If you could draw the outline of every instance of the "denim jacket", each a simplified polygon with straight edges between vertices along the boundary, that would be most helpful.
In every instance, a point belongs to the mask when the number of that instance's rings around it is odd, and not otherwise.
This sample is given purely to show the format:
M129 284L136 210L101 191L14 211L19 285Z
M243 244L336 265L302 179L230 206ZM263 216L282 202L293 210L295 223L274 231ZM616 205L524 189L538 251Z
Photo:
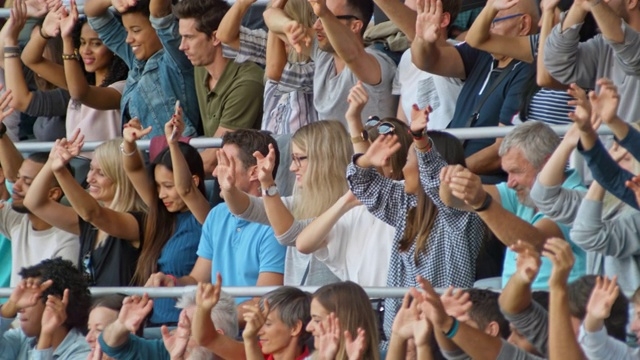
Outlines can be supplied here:
M173 14L160 18L150 18L151 23L163 45L163 49L157 52L145 61L141 61L136 58L130 46L126 43L127 33L124 27L115 19L114 15L107 11L102 16L89 18L89 24L98 33L100 38L110 50L114 51L128 65L129 71L121 101L122 124L137 116L144 127L153 126L152 132L146 138L164 134L164 125L174 115L174 107L176 100L180 100L186 126L184 136L192 136L196 134L200 121L192 64L179 48L181 38L178 32L178 22Z

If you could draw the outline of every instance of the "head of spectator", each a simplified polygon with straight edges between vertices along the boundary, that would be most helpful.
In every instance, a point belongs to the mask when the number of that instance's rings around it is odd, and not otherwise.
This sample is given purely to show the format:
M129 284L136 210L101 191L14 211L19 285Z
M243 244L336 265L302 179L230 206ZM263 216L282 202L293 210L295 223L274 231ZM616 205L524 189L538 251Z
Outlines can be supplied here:
M99 335L108 325L117 320L119 312L121 308L124 297L123 295L114 294L94 299L93 304L90 310L88 318L86 340L89 344L92 351L95 349Z
M149 19L150 15L149 8L150 4L149 0L137 0L133 6L129 6L122 14L122 22L127 32L126 42L131 48L137 60L142 61L146 61L163 48L162 44L158 36Z
M331 313L339 320L340 334L348 330L354 339L357 335L359 327L365 331L365 350L362 355L363 359L380 360L380 355L378 350L379 334L376 319L370 300L365 291L356 283L348 281L324 285L314 293L310 307L311 320L305 329L314 336L314 347L318 349L318 337L321 331L320 322L325 323ZM340 342L336 357L338 359L346 359L345 337L340 335Z
M226 1L222 0L185 0L177 3L173 11L177 18L179 18L179 31L182 38L179 49L184 53L194 66L201 66L205 67L213 63L216 58L222 55L222 42L217 38L216 33L222 19L230 7Z
M11 197L12 199L12 209L17 212L25 214L30 214L30 211L24 206L23 202L31 184L49 158L49 154L44 152L31 153L22 163L19 169L15 183L13 184ZM49 192L49 197L58 202L64 194L56 179L54 178L51 184L51 189ZM71 167L67 164L68 169L71 171Z
M119 138L105 142L96 148L87 176L87 182L89 186L89 192L94 199L101 202L107 207L115 211L124 212L145 210L146 207L136 191L133 185L124 170L121 153L119 147L123 140Z
M126 80L129 70L127 66L122 59L113 53L102 41L97 33L89 25L87 21L80 20L76 28L79 26L79 33L76 39L78 50L78 54L81 58L86 72L91 83L99 86L106 87L118 81ZM99 83L95 79L103 79Z
M529 340L526 336L521 333L517 328L509 324L510 330L510 334L506 341L529 353L533 354L537 356L544 357L535 347ZM532 297L535 302L540 305L546 310L548 310L549 298L549 292L545 291L535 291L532 293Z
M36 337L40 335L42 327L42 319L49 295L62 300L64 292L68 289L68 304L66 308L66 319L57 331L65 334L74 329L82 332L86 327L91 303L91 297L85 276L69 261L58 258L44 260L38 264L21 270L20 275L23 280L34 280L40 283L44 283L51 280L51 285L43 291L40 299L35 305L19 309L21 329L27 337Z
M239 331L235 301L228 293L221 291L219 299L215 306L211 312L211 318L216 328L216 332L232 337L236 337ZM196 290L186 293L176 302L176 307L183 309L182 311L190 321L193 320L193 315L196 308ZM186 351L190 354L183 357L186 359L203 359L201 360L217 359L215 355L205 348L200 346L191 338Z
M307 0L291 0L286 2L283 10L290 18L306 28L311 28L316 20L316 17L311 6ZM293 63L302 62L306 62L310 59L309 55L303 52L299 53L292 51L292 47L285 45L287 48L288 60Z
M326 6L329 11L335 15L341 22L345 22L350 31L362 38L373 14L374 8L374 3L370 0L326 0ZM325 52L334 53L335 51L324 30L321 20L318 18L313 25L317 38L319 48Z
M596 275L586 275L572 282L568 286L568 302L572 325L577 338L580 326L586 315L586 308L593 289L596 282ZM621 291L612 306L610 314L608 318L604 320L604 325L607 331L608 335L623 342L626 340L626 327L628 322L629 306L629 302L626 296Z
M348 189L345 175L347 166L353 153L353 148L348 134L342 123L336 120L325 120L311 123L298 129L291 139L291 161L290 171L295 174L296 181L294 189L294 203L292 213L298 219L306 219L318 216L334 204Z
M413 139L410 134L408 125L404 122L396 118L388 117L378 121L374 116L368 120L365 124L370 141L373 142L381 133L388 134L394 134L398 136L398 140L402 147L391 156L388 166L382 168L383 175L394 180L404 180L404 176L402 170L406 163L409 149L413 143Z
M540 18L540 13L537 0L522 0L512 7L508 9L500 10L496 15L491 26L490 32L497 35L514 37L531 35L538 32L538 25ZM492 54L498 60L502 60L507 59L506 55Z
M507 185L516 191L520 203L531 208L536 208L529 194L531 189L539 172L560 143L560 138L547 124L537 121L528 121L515 127L510 133L506 135L501 144L499 149L499 153L503 170L508 174L508 178Z
M420 253L426 249L429 235L435 221L437 214L437 209L434 203L426 194L421 186L418 161L415 149L411 148L408 152L407 160L405 165L402 170L405 182L404 185L406 193L417 195L417 205L408 211L406 229L400 244L400 251L408 251L412 247L414 240L416 243L415 256L416 262ZM426 132L432 141L434 147L443 158L450 165L460 165L465 166L465 161L464 150L460 141L455 137L445 132L433 131Z
M283 286L266 294L261 298L260 305L262 312L265 307L264 302L267 301L269 306L269 311L266 317L266 322L258 332L258 336L262 347L262 352L277 357L281 353L290 348L296 349L296 354L300 354L304 353L305 344L310 339L311 335L305 328L311 319L310 312L311 295L297 288L288 286Z
M248 194L256 196L260 196L260 183L258 176L257 160L253 155L256 151L267 157L269 151L269 144L271 144L275 152L275 162L272 174L273 178L276 178L279 163L280 155L276 140L270 135L265 132L251 129L240 129L236 131L225 133L222 140L223 143L222 150L229 159L235 161L235 182L238 189ZM212 175L217 177L217 172L215 169Z
M178 214L190 210L178 192L175 186L172 161L169 147L167 147L152 160L148 168L149 175L155 184L156 193L155 204L150 206L145 225L144 240L134 276L133 281L142 286L147 281L151 274L157 271L156 266L162 250L174 233ZM190 145L179 141L178 146L186 161L193 180L201 193L205 195L205 188L204 181L205 177L202 159L196 149Z
M498 300L499 294L490 290L482 289L470 289L466 291L470 295L469 299L472 303L472 307L468 312L469 319L466 323L492 336L508 339L510 331L509 324L502 314L499 307Z

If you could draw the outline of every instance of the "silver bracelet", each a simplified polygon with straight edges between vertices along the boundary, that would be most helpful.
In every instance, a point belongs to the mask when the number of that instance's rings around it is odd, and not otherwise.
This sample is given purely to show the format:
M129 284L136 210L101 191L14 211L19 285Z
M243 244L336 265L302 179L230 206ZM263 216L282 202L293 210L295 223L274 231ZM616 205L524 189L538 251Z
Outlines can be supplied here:
M136 149L129 153L126 152L124 146L124 140L120 145L120 150L123 155L128 156L132 156L138 152L137 149Z

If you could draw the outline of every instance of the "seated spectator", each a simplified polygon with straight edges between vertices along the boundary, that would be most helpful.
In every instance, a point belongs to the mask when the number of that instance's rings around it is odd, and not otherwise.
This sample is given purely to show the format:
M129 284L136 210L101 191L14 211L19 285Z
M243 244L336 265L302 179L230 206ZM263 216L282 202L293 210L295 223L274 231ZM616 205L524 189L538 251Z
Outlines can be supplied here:
M171 11L171 2L164 0L142 0L135 3L104 0L88 0L84 8L85 13L92 28L97 32L104 44L127 64L129 73L122 97L120 107L123 125L133 118L140 118L145 127L152 126L152 132L144 135L148 138L162 134L165 121L173 116L175 103L178 99L185 110L185 136L194 136L200 125L195 89L193 66L184 53L179 50L180 38L178 31L178 25ZM107 10L112 4L122 16L122 24Z
M412 61L419 69L442 76L459 78L464 81L449 128L467 128L504 125L513 125L515 115L520 107L523 85L534 68L530 65L509 57L474 49L464 42L454 47L439 42L443 17L441 0L419 0L418 5L418 17L416 38L412 44ZM482 176L483 183L494 184L506 180L506 175L500 168L500 158L498 151L502 139L474 139L463 142L467 166L473 172ZM528 35L536 31L537 8L528 0L522 0L514 7L499 12L496 19L503 19L495 23L492 32L501 35Z
M182 109L178 107L175 115L164 125L165 136L169 145L151 160L149 166L145 168L142 154L137 149L136 141L150 133L150 128L142 129L136 118L125 125L123 145L121 149L125 172L149 210L146 220L143 245L133 278L134 284L157 287L163 285L151 275L158 272L173 279L188 275L194 268L197 257L196 253L202 230L202 224L210 208L204 197L205 192L203 163L196 149L189 145L178 141L186 127L182 117ZM152 327L164 324L176 324L180 312L175 309L175 299L156 299L153 313L147 325Z
M147 293L142 296L133 295L125 298L117 320L105 328L98 339L101 348L104 354L119 360L150 359L166 360L179 358L208 359L217 359L208 350L197 345L191 331L191 325L196 312L196 295L192 292L183 295L176 305L181 311L177 330L169 332L166 326L162 326L162 339L144 339L133 334L141 325L153 308L153 300L149 299ZM218 327L217 331L224 334L238 334L238 327L233 298L222 291L216 305L207 314Z
M548 237L562 237L571 245L576 257L576 264L571 273L572 281L585 274L585 253L571 241L569 234L570 226L555 222L538 211L530 197L529 193L537 175L560 143L560 138L543 122L529 121L519 125L507 135L501 143L499 152L503 169L509 174L509 181L494 185L482 185L480 177L462 166L450 166L444 169L441 174L442 184L440 188L440 195L446 205L477 213L499 240L508 247L521 240L539 249ZM516 254L507 248L502 275L502 286L506 285L507 281L516 270ZM576 170L567 170L562 175L562 187L581 190L585 189ZM540 274L533 284L534 289L547 289L552 264L547 260L543 260Z
M315 64L315 69L313 85L314 103L319 119L337 119L342 121L347 107L346 101L349 90L359 80L363 82L373 100L363 109L366 117L375 115L383 117L393 116L396 112L396 102L391 93L391 85L396 67L391 59L373 47L363 47L363 36L373 12L373 3L369 0L340 0L326 2L322 0L312 3L313 11L318 18L312 27L316 34L316 39L311 39L310 31L302 24L292 19L281 9L272 7L265 11L264 16L270 31L287 40L289 45L299 49L310 46L310 55Z
M1 122L13 109L9 109L0 113L0 165L8 183L12 184L11 203L3 203L0 209L0 233L11 241L12 268L10 286L16 286L19 280L18 273L21 268L31 266L45 259L56 257L61 257L77 265L80 250L78 236L57 228L30 212L24 204L24 200L34 179L44 166L48 159L48 153L31 153L28 158L23 160L22 156L8 136L4 136L7 128ZM56 180L47 184L47 196L53 201L58 201L63 197L63 192ZM10 91L0 96L0 109L6 109L12 96Z
M91 349L91 354L89 359L96 360L108 360L112 358L102 354L102 351L98 343L98 337L107 326L117 320L124 298L124 296L115 294L97 298L94 298L89 314L87 326L88 331L85 338Z
M600 87L596 80L605 77L611 79L620 87L620 118L630 121L640 118L640 105L636 100L640 94L640 54L637 50L640 43L640 6L636 3L598 3L594 1L574 1L569 10L562 15L559 23L553 28L546 41L543 58L544 64L550 75L565 85L575 83L582 88L591 89ZM591 39L581 42L580 32L585 23L585 18L588 14L592 15L600 32Z
M81 130L87 141L103 141L119 137L121 132L120 100L128 69L122 60L106 47L86 22L79 23L77 5L72 1L69 15L61 2L47 14L41 30L41 34L34 33L22 54L23 61L29 68L60 88L68 90L71 96L67 111L66 124L66 137L70 138L77 128ZM55 38L59 32L63 38L63 66L45 58L43 52L47 43L46 37ZM78 36L80 46L77 50L74 44ZM87 77L94 78L91 85ZM91 152L83 154L91 157ZM84 69L79 62L83 61ZM80 29L79 35L75 29Z
M31 188L24 201L25 205L35 214L60 229L79 236L80 253L77 259L80 270L87 276L90 286L126 286L130 285L143 242L144 230L144 215L145 207L125 173L119 151L120 139L108 141L96 149L87 178L89 193L81 187L67 168L69 161L79 154L84 142L82 136L77 129L72 138L59 140L52 149L48 160L32 183ZM51 182L59 183L72 207L66 206L49 197Z
M7 359L27 360L33 358L56 358L78 360L86 360L90 352L89 346L83 338L82 331L87 323L91 298L85 277L70 261L55 258L45 260L31 267L24 268L19 272L22 279L13 291L8 301L0 309L1 314L0 325L0 357ZM20 312L20 327L15 329L9 327Z
M191 271L179 277L161 272L152 275L152 282L161 286L177 286L194 285L200 282L211 282L217 272L227 279L230 286L269 286L282 285L285 260L285 248L276 241L273 231L269 226L249 222L234 215L226 203L221 203L211 210L204 221L197 251L197 260ZM240 186L241 190L256 196L260 195L260 184L258 173L262 171L254 156L266 156L270 148L276 145L275 141L271 136L256 130L242 129L224 134L222 148L218 153L218 165L214 173L219 179L229 177ZM259 300L246 297L237 297L239 322L243 321L244 305L255 303ZM277 172L277 164L273 168L273 173ZM229 172L229 164L233 164Z
M219 34L219 25L230 7L224 0L186 0L176 3L173 13L179 20L179 31L182 38L180 48L194 66L195 86L200 113L205 136L220 138L227 132L239 129L259 129L262 116L263 77L264 73L256 64L249 62L240 64L223 56L223 47ZM201 153L207 173L211 173L215 167L217 149L207 149Z
M197 343L211 351L221 358L232 359L304 359L309 356L309 350L306 344L311 335L305 330L306 325L310 320L310 295L294 287L283 286L264 295L260 301L260 306L250 305L244 315L246 325L242 334L244 342L235 341L234 336L218 332L216 329L217 325L208 315L218 302L222 277L218 276L215 284L199 283L196 298L197 307L194 314L192 328L194 337Z
M573 242L586 252L586 273L607 276L619 275L620 286L626 291L633 291L640 280L640 263L638 259L639 251L637 239L637 210L626 204L604 189L597 181L592 182L588 192L561 188L562 174L570 155L578 144L580 137L580 130L578 126L592 126L590 120L591 116L584 91L572 84L570 92L577 96L578 107L584 111L578 112L581 118L567 133L558 147L540 173L531 191L531 197L540 211L555 221L573 226L570 235ZM621 169L632 174L640 174L640 163L616 142L609 152L614 161L618 163ZM604 87L599 98L604 100L606 90ZM631 126L637 127L637 123Z
M310 58L309 51L299 53L290 46L286 47L283 41L273 33L260 28L256 29L249 29L240 25L242 20L255 2L255 0L234 2L229 11L222 20L217 35L222 42L238 52L228 51L226 56L234 57L236 62L251 61L265 66L264 111L262 118L262 129L270 131L274 134L293 134L301 127L319 119L313 103L313 83L315 64ZM303 0L271 1L271 7L282 9L289 17L306 28L311 28L314 21L315 15L308 1Z
M20 32L25 26L28 14L27 7L23 0L18 0L13 3L12 15L5 24L1 33L4 37L4 56L5 82L7 89L13 91L15 96L9 105L22 113L36 118L33 128L33 133L36 139L42 141L54 141L65 136L65 118L70 96L68 91L55 85L39 76L35 76L35 82L38 90L31 91L26 80L20 56L20 49L18 40ZM59 38L48 38L45 46L49 58L60 66L62 59L62 46ZM45 40L41 32L42 26L35 26L31 32L33 38L39 38Z
M428 109L424 109L422 117L415 117L411 124L411 132L414 138L413 148L409 149L406 165L403 167L404 183L385 178L374 170L383 166L400 147L396 135L379 137L364 154L355 156L347 171L349 185L355 196L372 214L396 229L389 265L388 287L415 286L415 274L420 274L428 278L440 287L454 286L459 287L470 287L473 283L475 272L475 261L481 245L485 230L478 216L445 206L438 194L440 180L437 174L448 164L464 164L463 152L456 138L445 133L427 132ZM389 338L393 320L400 303L397 299L385 299L384 334Z
M260 157L257 168L261 170L258 176L258 182L263 192L261 197L243 190L239 181L229 181L228 173L233 171L230 163L216 169L221 186L223 196L231 212L243 219L264 224L270 224L279 243L286 246L284 285L322 285L340 280L337 276L324 264L312 255L300 253L295 246L297 237L311 219L321 214L333 205L348 189L344 173L349 158L352 152L345 129L339 121L315 121L299 129L291 138L291 165L289 170L295 174L296 181L293 196L281 197L279 188L274 179L273 173L278 164L278 157L275 152L270 150L266 157ZM368 274L374 277L378 274Z

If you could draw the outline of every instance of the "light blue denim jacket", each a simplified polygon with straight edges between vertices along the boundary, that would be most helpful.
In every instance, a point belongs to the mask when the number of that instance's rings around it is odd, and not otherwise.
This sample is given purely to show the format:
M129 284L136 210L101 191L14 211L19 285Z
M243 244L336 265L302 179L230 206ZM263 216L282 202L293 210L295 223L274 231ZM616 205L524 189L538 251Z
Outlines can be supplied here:
M122 58L129 68L129 71L121 102L122 124L137 116L144 127L153 126L152 132L146 138L164 134L164 124L172 118L176 100L180 100L186 125L184 136L194 136L200 120L192 64L179 48L181 38L178 31L178 22L173 14L160 18L150 18L151 23L164 47L145 61L141 61L136 58L130 46L126 43L127 33L126 29L119 23L111 12L107 11L102 16L89 18L89 24L98 33L100 38L108 48Z
M25 360L29 359L38 360L56 359L75 360L86 360L91 350L83 335L77 329L72 329L56 349L49 348L42 350L36 350L36 337L27 337L20 328L14 329L10 329L11 324L16 318L0 318L0 360Z

